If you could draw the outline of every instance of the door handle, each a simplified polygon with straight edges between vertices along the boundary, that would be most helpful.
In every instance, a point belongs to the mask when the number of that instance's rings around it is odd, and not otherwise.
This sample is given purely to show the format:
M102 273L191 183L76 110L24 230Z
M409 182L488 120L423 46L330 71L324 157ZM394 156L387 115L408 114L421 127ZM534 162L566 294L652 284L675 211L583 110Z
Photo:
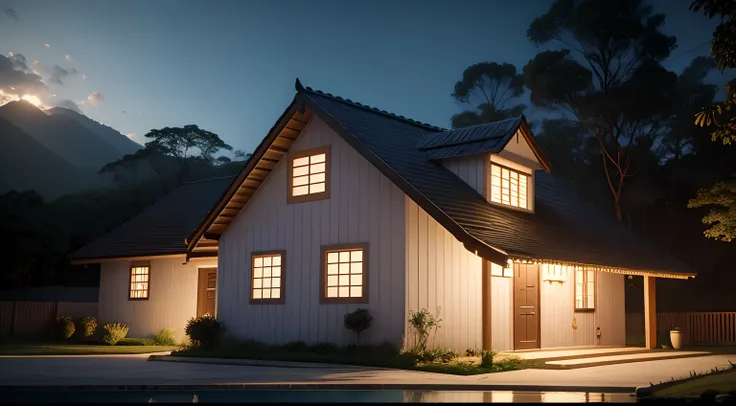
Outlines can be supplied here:
M531 312L529 313L522 313L519 315L535 315L535 312Z

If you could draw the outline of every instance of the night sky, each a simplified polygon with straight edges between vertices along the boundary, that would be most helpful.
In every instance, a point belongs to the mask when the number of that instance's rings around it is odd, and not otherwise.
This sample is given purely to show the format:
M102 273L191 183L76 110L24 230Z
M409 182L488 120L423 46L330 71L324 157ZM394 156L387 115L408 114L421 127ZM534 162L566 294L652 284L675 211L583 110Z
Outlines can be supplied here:
M0 0L0 55L22 54L47 87L33 100L47 106L60 104L62 100L73 100L84 113L144 143L142 135L154 128L194 124L217 133L236 149L252 151L287 106L294 94L294 78L299 77L303 84L405 116L444 127L461 108L449 95L466 66L482 61L510 62L520 69L540 50L526 40L526 31L531 20L547 11L552 0L418 1L336 1L214 1ZM665 66L679 73L696 55L708 55L708 41L717 22L687 10L691 0L655 0L650 3L667 15L666 32L677 36L679 46ZM5 99L19 97L6 88ZM723 81L717 73L711 80L718 83ZM533 119L540 115L531 110L528 115Z

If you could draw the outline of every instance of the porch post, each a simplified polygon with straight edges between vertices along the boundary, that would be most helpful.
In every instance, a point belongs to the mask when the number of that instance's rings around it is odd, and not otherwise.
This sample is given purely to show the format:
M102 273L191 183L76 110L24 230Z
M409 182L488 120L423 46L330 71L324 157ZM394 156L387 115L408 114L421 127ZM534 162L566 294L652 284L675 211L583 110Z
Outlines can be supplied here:
M492 330L491 326L492 320L491 297L491 262L483 258L482 275L482 349L487 350L492 350Z
M648 349L655 349L657 345L657 333L656 310L656 281L655 277L649 276L644 276L644 305L645 327L645 347Z

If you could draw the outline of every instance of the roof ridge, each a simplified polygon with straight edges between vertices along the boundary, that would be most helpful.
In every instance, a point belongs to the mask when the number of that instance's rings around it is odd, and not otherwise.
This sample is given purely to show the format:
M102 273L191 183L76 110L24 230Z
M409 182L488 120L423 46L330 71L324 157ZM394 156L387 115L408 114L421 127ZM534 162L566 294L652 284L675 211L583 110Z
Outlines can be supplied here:
M471 128L483 126L493 124L497 124L505 121L516 120L520 120L524 117L522 113L520 115L490 122L477 124L469 126L463 127L452 128L444 131L451 132L459 130L471 129Z
M312 88L308 86L303 87L298 78L296 80L296 85L297 91L304 91L322 96L355 107L402 121L434 131L447 131L447 129L422 122L406 117L373 107L361 103Z

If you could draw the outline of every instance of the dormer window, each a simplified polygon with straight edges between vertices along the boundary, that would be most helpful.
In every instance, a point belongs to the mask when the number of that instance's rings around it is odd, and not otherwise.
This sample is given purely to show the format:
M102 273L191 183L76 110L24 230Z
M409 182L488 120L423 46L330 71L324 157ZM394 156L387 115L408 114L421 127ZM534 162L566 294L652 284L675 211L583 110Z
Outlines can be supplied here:
M530 175L495 163L491 163L491 194L490 198L491 202L527 210L531 209L529 204L528 193L529 191Z

